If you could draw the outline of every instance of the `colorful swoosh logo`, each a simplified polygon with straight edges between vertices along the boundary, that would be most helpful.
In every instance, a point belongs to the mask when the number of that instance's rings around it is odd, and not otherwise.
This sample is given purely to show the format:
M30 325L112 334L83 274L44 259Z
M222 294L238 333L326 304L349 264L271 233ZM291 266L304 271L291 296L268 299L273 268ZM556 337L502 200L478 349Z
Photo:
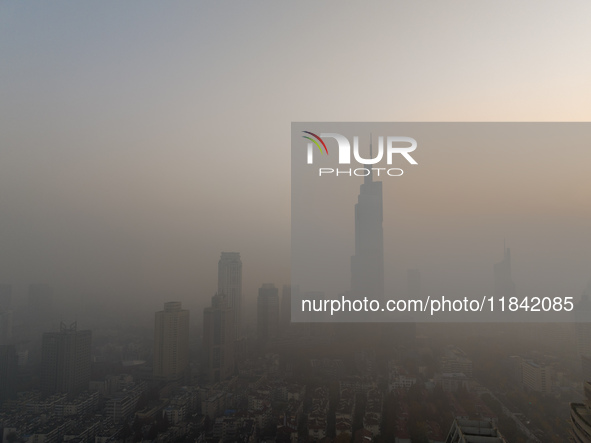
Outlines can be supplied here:
M312 138L304 135L302 137L311 141L316 144L322 153L322 149L320 145L316 140L317 140L321 143L324 148L324 150L328 156L328 151L326 146L323 140L317 135L311 132L307 131L301 131L305 133L312 135L315 139Z

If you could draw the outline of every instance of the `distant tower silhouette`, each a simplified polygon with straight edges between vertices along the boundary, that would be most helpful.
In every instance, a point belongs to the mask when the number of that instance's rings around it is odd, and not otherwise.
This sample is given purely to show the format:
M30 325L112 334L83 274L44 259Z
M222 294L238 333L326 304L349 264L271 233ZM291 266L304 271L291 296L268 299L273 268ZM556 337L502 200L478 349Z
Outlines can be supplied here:
M189 311L181 308L181 302L168 302L164 304L164 310L155 313L154 352L154 362L153 373L156 378L172 381L179 380L188 375L189 363Z
M494 265L494 286L495 296L500 297L505 297L507 298L515 296L515 285L513 282L511 274L511 262L510 249L504 245L504 256L502 260Z
M206 378L211 382L217 382L222 381L230 377L234 373L236 348L235 343L234 309L229 306L226 294L216 294L212 299L212 303L211 307L205 307L203 315L203 344L204 360L203 365Z
M241 335L241 320L242 298L242 264L239 252L222 252L221 257L218 263L218 294L226 294L228 306L233 309L234 317L235 339L239 339Z
M383 241L383 229L382 225L383 217L382 182L373 181L372 165L366 165L370 173L364 177L364 182L361 186L358 202L355 206L355 253L351 259L351 289L353 298L364 297L369 299L384 300L384 264ZM370 138L370 157L373 157L372 143Z
M74 395L88 388L90 380L91 356L91 330L78 331L76 321L68 326L61 322L59 332L47 332L43 334L42 347L41 382L41 389L45 394L64 393Z

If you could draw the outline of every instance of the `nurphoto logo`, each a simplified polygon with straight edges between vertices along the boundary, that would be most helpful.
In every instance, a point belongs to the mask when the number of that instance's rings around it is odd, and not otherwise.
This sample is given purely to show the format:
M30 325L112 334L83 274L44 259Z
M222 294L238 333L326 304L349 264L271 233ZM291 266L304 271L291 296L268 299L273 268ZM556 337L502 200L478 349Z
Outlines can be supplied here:
M402 176L403 170L399 168L374 167L368 168L367 165L375 165L381 162L385 156L387 165L392 165L394 154L400 154L412 165L418 164L410 154L417 149L417 142L414 138L402 136L378 136L378 151L374 158L371 142L370 143L370 158L363 158L359 152L359 136L353 136L353 155L356 162L366 166L362 168L351 169L319 168L319 176L334 174L337 176L344 175L366 176L375 171L379 177L384 170L389 176ZM351 144L348 138L339 133L321 133L318 135L309 131L301 131L307 135L301 136L308 140L307 145L307 164L314 164L314 145L318 148L321 154L329 155L329 150L324 139L329 138L333 139L337 142L338 148L338 165L344 165L351 164ZM384 139L386 139L386 148L384 148Z

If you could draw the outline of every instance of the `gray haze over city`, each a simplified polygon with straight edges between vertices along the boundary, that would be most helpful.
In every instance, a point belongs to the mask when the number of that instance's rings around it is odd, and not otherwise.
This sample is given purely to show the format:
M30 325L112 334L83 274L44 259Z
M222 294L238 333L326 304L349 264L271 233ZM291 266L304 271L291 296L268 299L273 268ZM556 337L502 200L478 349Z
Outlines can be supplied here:
M514 443L563 441L591 409L591 367L591 328L587 325L432 325L420 324L360 325L290 324L290 302L301 295L291 284L292 182L292 146L292 122L588 122L591 118L591 4L580 1L565 5L538 1L317 3L108 1L92 3L2 1L0 7L0 427L4 441L31 441L55 425L61 437L91 434L110 442L121 441L352 441L367 432L374 441L437 442L470 424L465 416ZM311 207L334 205L337 223L326 226L336 259L326 265L339 283L330 290L386 295L433 294L571 297L581 309L591 309L591 197L588 125L580 125L567 135L524 146L471 132L459 143L420 144L414 155L420 164L404 176L370 185L362 178L347 181L347 194L324 196L341 183L333 181L321 191L310 182ZM356 201L369 188L367 233L383 228L374 241L384 248L378 284L368 286L369 266L356 242ZM242 439L219 434L225 419L231 426ZM367 154L369 133L362 133L362 150ZM128 409L119 413L116 405L129 399Z
M241 251L244 263L244 297L252 303L262 282L289 283L290 210L289 122L294 121L588 121L590 61L584 55L589 47L588 4L579 1L566 10L558 5L523 2L506 10L496 2L350 5L278 5L259 1L249 5L111 2L92 4L3 2L0 6L1 102L0 198L3 216L0 280L13 283L16 296L23 296L30 281L54 285L57 297L74 304L108 301L153 310L163 299L180 299L196 307L214 294L216 262L221 251ZM455 206L439 212L429 199L430 183L423 182L411 206L409 193L391 196L396 217L440 217L446 240L437 253L462 263L461 244L453 240L467 233L457 222L470 198L470 217L496 218L501 222L484 234L486 245L475 259L482 264L494 262L504 236L515 250L515 264L524 263L546 246L548 261L535 268L541 274L567 255L573 244L588 245L588 187L583 186L587 153L578 151L569 165L570 181L552 181L553 156L536 163L535 177L539 192L528 189L527 178L520 189L503 187L502 172L492 177L489 192L508 202L490 215L488 202L473 195L469 185L449 177L437 186ZM525 229L532 220L542 224L539 241L516 245L502 223L517 218ZM576 269L572 290L583 289L588 268ZM542 233L548 225L565 236L548 238ZM386 230L387 242L401 244L394 229ZM556 219L538 218L552 211ZM481 152L483 163L492 154ZM419 258L407 267L420 266Z

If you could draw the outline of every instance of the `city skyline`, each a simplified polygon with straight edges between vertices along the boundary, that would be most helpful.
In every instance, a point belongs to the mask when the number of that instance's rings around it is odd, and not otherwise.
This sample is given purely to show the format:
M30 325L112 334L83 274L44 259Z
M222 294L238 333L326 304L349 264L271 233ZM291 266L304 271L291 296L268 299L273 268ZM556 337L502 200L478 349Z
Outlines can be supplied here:
M469 355L455 344L439 349L440 360L432 382L445 394L455 409L467 395L477 403L474 410L453 422L443 419L444 413L423 432L396 416L396 431L388 431L382 417L390 413L384 404L398 397L403 405L415 384L425 382L424 369L414 369L411 377L398 358L415 347L415 339L424 347L430 328L423 329L420 336L414 326L405 332L402 328L386 329L389 344L396 350L388 363L388 391L376 389L374 376L384 370L376 367L376 347L385 353L388 348L376 342L367 349L368 341L348 342L354 337L321 325L287 329L281 324L292 288L284 284L281 304L278 287L266 282L259 290L259 305L255 332L252 321L247 322L242 345L251 350L238 356L233 325L234 313L223 293L211 297L211 306L203 310L203 331L190 331L188 326L189 312L178 302L165 302L163 311L157 312L153 328L153 363L146 361L105 354L105 350L118 348L105 340L104 329L99 334L98 343L90 343L91 331L77 331L76 323L69 326L62 324L59 332L44 332L41 366L43 397L34 391L20 392L18 399L8 380L13 380L34 362L22 362L18 351L25 343L1 346L0 371L7 378L0 386L0 396L16 408L28 407L22 417L31 417L32 411L51 409L56 433L64 432L60 421L73 416L67 410L85 414L102 409L94 420L105 424L100 427L85 423L75 432L94 433L110 432L121 437L126 421L135 413L142 417L147 409L136 411L149 387L162 387L160 401L151 404L173 423L188 421L188 411L199 411L227 427L231 442L232 427L243 422L266 423L271 405L269 398L292 396L287 409L282 411L277 428L260 425L248 428L247 433L303 434L299 422L307 419L309 436L319 439L324 436L363 432L370 438L393 432L401 438L426 432L435 437L444 435L450 423L449 437L476 434L465 417L482 421L481 428L485 435L513 435L517 432L532 435L529 424L520 431L499 424L497 415L476 392L488 392L475 375L480 369L473 369L474 348ZM301 352L310 345L339 349L345 336L347 345L341 352L352 353L354 370L366 378L348 377L340 359L310 358L309 364L318 377L337 377L339 401L336 405L336 422L333 429L328 418L328 403L322 408L303 413L303 397L315 402L328 401L328 392L313 391L303 394L304 387L287 383L284 378L306 380L306 376L292 374L287 363L288 374L277 373L278 365L291 361L291 352ZM543 395L547 400L567 386L557 370L558 362L554 356L526 350L522 335L516 348L522 349L521 354L504 357L502 371L530 395ZM509 252L505 249L504 260L492 266L501 281L505 282L510 275ZM552 344L546 349L560 349L574 340L574 335L557 336L550 328L545 334L552 334ZM497 327L493 333L482 330L480 340L516 340ZM408 272L410 293L419 291L420 273L415 269ZM363 419L360 423L353 420L359 395L366 399ZM569 409L573 420L578 420L587 406L575 401ZM563 364L572 378L577 354L573 352ZM4 418L22 433L24 428L14 414L4 414ZM248 380L248 401L239 402L243 396L236 382ZM199 408L192 399L199 391L204 396ZM251 371L261 363L255 373L264 375L254 384ZM202 348L195 354L195 337L202 339ZM561 401L561 417L569 413L568 405ZM124 370L121 374L101 373L110 366L111 371ZM171 351L166 358L159 356L163 347ZM459 328L459 334L468 342L472 338ZM137 343L139 330L134 328L133 341ZM77 366L81 358L87 361L82 369ZM42 436L45 428L31 427ZM177 359L187 369L178 371ZM363 334L363 329L357 327L356 334ZM572 400L582 401L580 393ZM267 376L275 380L267 385ZM174 393L169 406L170 389ZM91 379L90 364L95 368ZM539 342L549 345L547 338ZM212 432L220 432L216 424ZM368 377L374 382L362 382ZM159 370L167 366L171 371Z

